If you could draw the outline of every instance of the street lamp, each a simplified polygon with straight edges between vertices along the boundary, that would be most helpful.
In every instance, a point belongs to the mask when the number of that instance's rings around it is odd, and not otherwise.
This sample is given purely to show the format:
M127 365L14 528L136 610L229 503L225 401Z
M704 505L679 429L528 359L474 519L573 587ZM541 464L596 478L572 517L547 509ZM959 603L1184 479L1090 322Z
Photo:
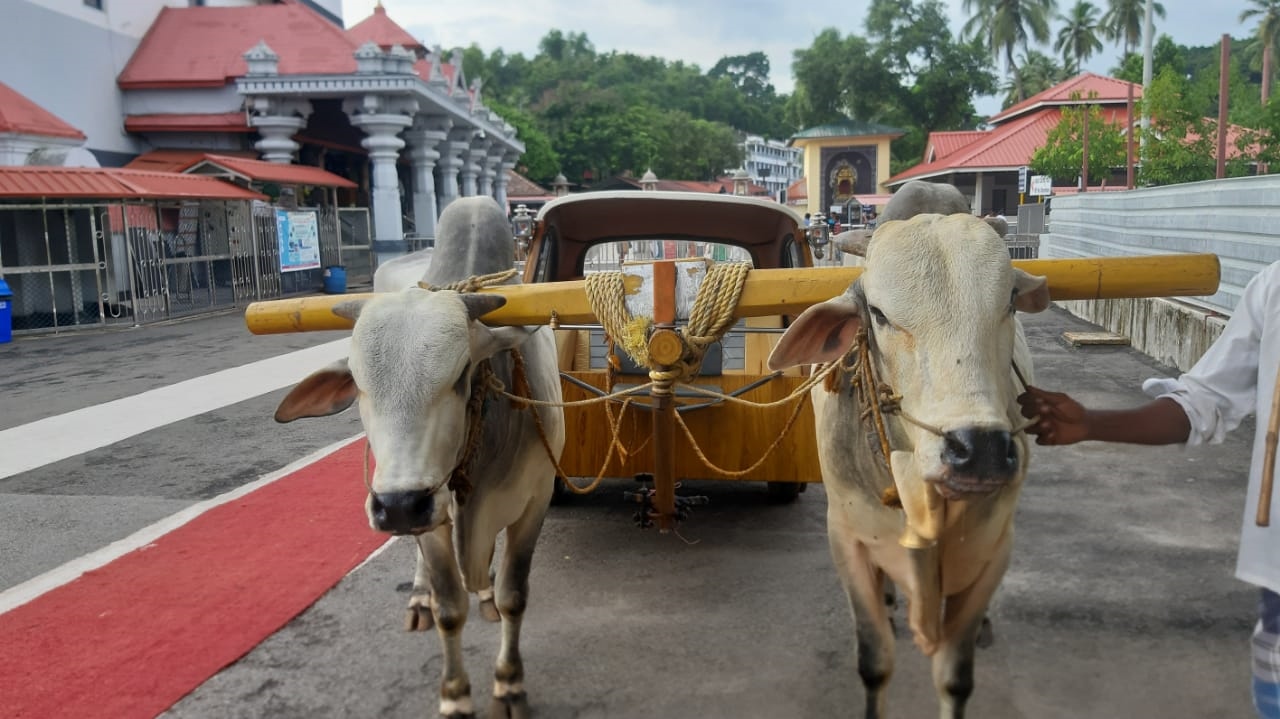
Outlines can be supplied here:
M830 241L830 230L825 215L819 212L812 215L810 219L810 224L806 231L808 242L816 259L824 258L824 250Z
M533 234L534 216L524 203L517 205L511 222L513 235L521 253L526 252Z

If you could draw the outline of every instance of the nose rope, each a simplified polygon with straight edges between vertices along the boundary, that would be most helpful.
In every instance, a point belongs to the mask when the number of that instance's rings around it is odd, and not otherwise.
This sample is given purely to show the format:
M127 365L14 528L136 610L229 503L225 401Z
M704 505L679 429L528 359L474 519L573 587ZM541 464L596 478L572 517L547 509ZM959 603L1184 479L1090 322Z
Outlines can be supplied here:
M945 437L946 433L939 427L916 418L901 406L902 396L878 377L870 353L870 339L867 329L862 329L857 334L853 345L841 361L840 371L850 377L851 396L859 402L861 419L871 418L881 450L884 467L893 483L883 491L881 498L883 505L902 508L890 459L892 450L885 416L894 415L938 437ZM1010 429L1012 435L1022 434L1034 423L1036 419L1025 419ZM1016 362L1011 362L1013 372L1025 392L1028 384ZM825 387L830 392L837 391L833 375Z

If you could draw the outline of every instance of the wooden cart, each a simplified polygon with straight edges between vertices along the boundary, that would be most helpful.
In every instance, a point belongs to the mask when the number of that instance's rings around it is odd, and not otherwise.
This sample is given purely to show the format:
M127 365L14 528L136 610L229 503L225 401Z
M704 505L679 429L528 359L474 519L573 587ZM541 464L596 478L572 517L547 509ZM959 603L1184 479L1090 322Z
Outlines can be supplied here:
M736 280L745 269L811 268L814 257L801 216L782 204L755 198L694 193L625 191L581 194L545 204L532 223L524 279L528 284L585 280L597 322L580 324L555 323L569 437L561 464L571 491L595 486L599 477L638 477L653 486L630 494L644 505L638 519L666 529L683 516L687 500L675 496L677 483L695 478L759 481L778 502L793 499L805 483L821 481L815 446L813 416L801 371L770 372L765 364L788 319L782 313L736 320ZM706 322L705 307L731 301L728 322ZM608 397L592 404L572 404Z
M561 461L564 479L580 491L600 477L644 477L652 486L634 494L643 504L638 519L668 530L680 519L690 501L675 494L681 479L731 479L763 482L776 499L792 499L807 483L820 481L812 413L805 388L818 379L797 370L769 373L765 364L790 315L844 292L861 268L813 265L826 237L816 234L811 243L800 217L791 209L768 200L709 194L628 191L580 194L551 201L534 217L520 216L514 224L527 284L482 288L507 296L507 304L482 318L493 325L549 324L556 330L569 441ZM1204 254L1016 260L1014 266L1046 277L1053 300L1212 295L1220 282L1217 256ZM246 325L256 334L349 328L352 322L330 312L334 304L356 296L339 294L255 303L246 310Z

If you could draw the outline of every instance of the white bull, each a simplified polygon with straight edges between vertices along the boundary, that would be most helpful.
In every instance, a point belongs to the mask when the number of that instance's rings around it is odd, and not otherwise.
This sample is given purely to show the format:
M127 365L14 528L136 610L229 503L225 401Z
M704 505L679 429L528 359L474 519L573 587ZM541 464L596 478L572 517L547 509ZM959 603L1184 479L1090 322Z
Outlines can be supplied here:
M1026 473L1029 449L1015 397L1022 391L1014 367L1031 383L1031 359L1014 310L1041 311L1049 304L1045 280L1013 268L1004 243L989 226L973 216L928 214L880 225L867 247L864 273L843 295L807 309L785 332L770 358L770 368L843 360L849 367L866 347L859 370L843 370L813 392L819 455L828 501L828 536L834 563L850 602L855 622L859 673L866 691L866 717L884 716L885 688L893 670L894 637L884 597L886 574L909 600L908 620L917 645L933 659L933 675L943 717L960 717L972 689L975 642L988 604L1007 567L1011 549L1015 504ZM883 415L884 434L877 431L877 415ZM869 394L853 386L874 386Z
M519 350L532 399L561 401L554 342L549 328L488 328L477 319L506 302L501 296L414 288L341 304L334 312L355 320L350 357L306 377L280 404L275 419L284 422L343 411L359 398L359 411L375 464L365 505L372 528L389 533L414 535L420 550L410 608L410 629L437 628L443 647L440 714L450 718L474 717L469 679L464 666L461 635L468 613L470 591L480 595L482 616L503 622L490 717L528 717L519 640L533 552L553 490L555 469L547 448L558 458L564 443L563 412L557 407L517 408L489 391L480 366L487 361L495 377L508 389L517 387L511 350ZM423 281L435 287L512 267L513 241L502 212L489 197L454 201L440 217L436 249ZM490 571L498 533L506 529L506 543L494 591Z

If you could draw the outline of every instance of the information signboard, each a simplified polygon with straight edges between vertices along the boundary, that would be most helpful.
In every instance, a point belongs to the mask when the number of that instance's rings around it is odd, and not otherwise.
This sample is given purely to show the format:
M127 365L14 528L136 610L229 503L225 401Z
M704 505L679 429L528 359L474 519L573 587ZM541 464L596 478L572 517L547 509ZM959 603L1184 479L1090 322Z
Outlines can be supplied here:
M276 213L281 273L317 268L321 266L317 215L313 211L292 211L276 209Z
M1033 196L1048 196L1052 194L1052 180L1051 176L1042 175L1030 176L1030 189L1029 194Z

